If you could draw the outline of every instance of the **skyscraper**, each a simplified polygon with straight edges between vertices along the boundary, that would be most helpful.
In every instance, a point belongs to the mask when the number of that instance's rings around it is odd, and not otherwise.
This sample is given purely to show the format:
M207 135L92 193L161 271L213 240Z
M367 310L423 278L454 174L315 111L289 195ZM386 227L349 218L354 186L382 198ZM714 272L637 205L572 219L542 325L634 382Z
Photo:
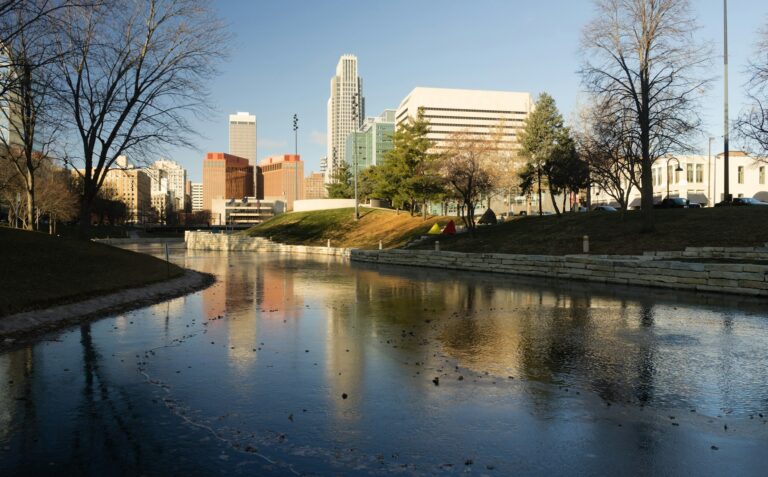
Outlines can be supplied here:
M256 117L246 112L238 112L229 116L229 154L247 159L256 172L257 164L257 134ZM254 192L256 185L256 178L254 175Z
M207 153L206 157L203 162L203 210L211 210L213 199L221 198L226 199L234 199L254 196L254 166L250 165L247 159L224 153Z
M327 106L327 166L325 172L325 182L329 183L339 165L345 160L347 136L352 132L357 130L363 122L365 115L365 105L362 88L362 79L358 75L358 63L355 55L344 54L340 59L336 68L336 75L330 80L330 95Z

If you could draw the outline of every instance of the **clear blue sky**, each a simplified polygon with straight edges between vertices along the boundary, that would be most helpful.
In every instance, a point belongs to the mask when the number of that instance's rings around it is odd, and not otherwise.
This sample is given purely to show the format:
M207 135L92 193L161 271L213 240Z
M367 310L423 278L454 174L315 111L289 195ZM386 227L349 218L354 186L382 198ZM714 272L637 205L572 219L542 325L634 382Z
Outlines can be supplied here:
M299 151L306 163L306 171L319 169L319 159L325 154L326 104L329 94L329 82L341 53L357 54L368 116L377 115L385 108L395 108L408 92L416 86L425 86L543 92L552 94L567 119L580 96L578 45L581 28L594 16L590 0L541 0L534 2L503 0L388 0L379 2L338 0L233 0L216 2L215 7L234 33L231 55L210 87L216 111L208 121L196 123L200 134L197 151L172 150L170 156L188 168L192 181L200 181L202 158L206 151L227 151L227 114L247 110L258 118L258 157L293 152L292 114L300 116ZM742 105L744 72L760 26L768 24L768 4L763 0L730 0L729 5L729 33L731 118ZM716 55L722 55L722 0L693 0L693 5L702 28L699 38L710 43ZM722 135L722 56L715 58L713 72L718 76L709 93L703 114L709 133ZM706 147L706 140L702 139L702 152Z

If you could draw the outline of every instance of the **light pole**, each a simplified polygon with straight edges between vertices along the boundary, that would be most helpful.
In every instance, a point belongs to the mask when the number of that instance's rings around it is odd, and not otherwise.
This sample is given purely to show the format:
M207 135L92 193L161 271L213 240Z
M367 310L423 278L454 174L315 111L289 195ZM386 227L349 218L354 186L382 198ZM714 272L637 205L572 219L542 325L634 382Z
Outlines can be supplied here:
M357 147L357 141L358 119L359 114L358 109L358 92L352 95L352 114L354 129L352 133L353 135L353 152L352 156L354 176L354 188L355 210L355 218L356 222L360 218L359 211L358 188Z
M298 172L298 144L297 133L299 128L298 125L299 120L297 114L293 114L293 128L295 139L295 150L296 162L294 165L294 200L299 199Z
M724 200L730 201L729 182L729 117L728 94L728 44L727 21L727 0L723 0L724 42L724 150L723 154L724 162Z
M665 197L669 198L670 194L670 185L671 179L669 171L669 165L670 161L675 160L677 163L677 167L674 172L682 172L683 170L678 159L673 156L667 159L667 196Z
M713 178L712 171L712 156L711 152L712 142L715 138L710 136L708 139L708 181L710 184L710 190L711 192L710 197L713 206L715 202L716 204L715 195L714 182L716 179L716 163L715 166L715 175Z

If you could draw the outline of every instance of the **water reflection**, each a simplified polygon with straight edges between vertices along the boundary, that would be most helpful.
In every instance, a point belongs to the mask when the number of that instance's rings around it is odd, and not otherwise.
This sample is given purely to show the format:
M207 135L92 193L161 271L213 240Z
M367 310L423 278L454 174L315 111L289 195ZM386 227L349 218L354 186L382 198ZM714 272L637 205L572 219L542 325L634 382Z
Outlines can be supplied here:
M53 340L0 354L0 417L0 447L12 449L0 454L2 467L42 473L98 473L113 466L141 473L286 473L294 469L328 475L402 472L427 475L461 467L468 459L503 471L595 473L631 464L647 472L676 468L674 456L684 454L700 463L699 470L715 469L708 453L723 419L731 419L732 447L720 456L738 457L747 471L765 458L747 450L768 443L761 413L768 415L767 325L762 302L745 299L623 289L476 274L459 275L429 270L350 265L328 258L302 260L283 256L191 252L175 256L181 264L217 274L218 283L205 291L74 329ZM543 463L536 457L551 448L563 449L559 459ZM671 416L684 427L677 438L667 437Z

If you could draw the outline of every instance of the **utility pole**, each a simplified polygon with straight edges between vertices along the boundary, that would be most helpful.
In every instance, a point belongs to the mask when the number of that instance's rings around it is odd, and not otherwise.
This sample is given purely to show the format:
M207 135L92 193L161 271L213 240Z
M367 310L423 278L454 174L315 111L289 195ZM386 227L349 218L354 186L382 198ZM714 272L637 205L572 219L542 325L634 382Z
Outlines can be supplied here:
M723 18L724 24L724 150L723 154L724 162L724 200L729 201L731 197L729 187L729 126L728 85L728 43L727 20L727 0L723 0L724 14Z
M712 142L715 138L710 136L708 139L708 181L711 187L711 193L709 199L711 201L711 205L718 203L715 197L716 191L715 187L716 173L716 162L715 165L715 177L713 181L712 172L712 154L711 152Z

